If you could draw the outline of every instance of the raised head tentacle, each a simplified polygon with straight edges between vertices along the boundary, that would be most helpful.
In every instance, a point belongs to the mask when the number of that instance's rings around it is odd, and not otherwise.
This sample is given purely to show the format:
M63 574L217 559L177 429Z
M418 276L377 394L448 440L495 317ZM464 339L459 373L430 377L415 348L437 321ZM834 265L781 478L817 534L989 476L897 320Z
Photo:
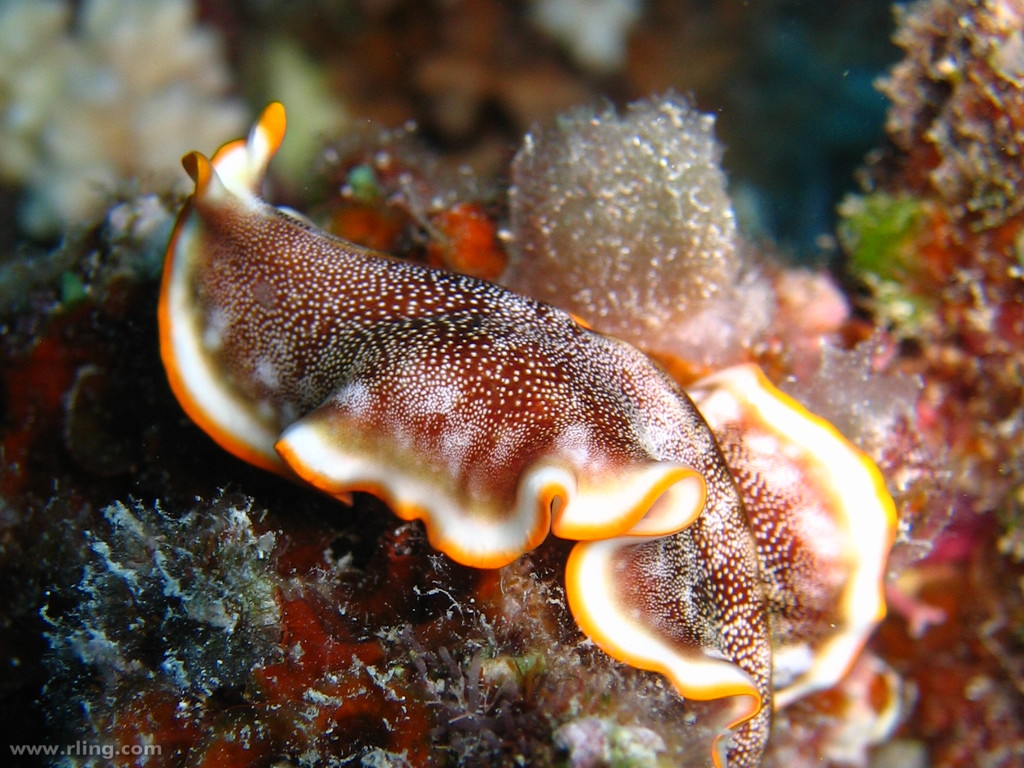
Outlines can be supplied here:
M283 105L274 101L266 107L252 127L247 137L223 145L214 155L211 161L213 167L225 186L240 197L259 196L270 161L278 150L283 140L286 128L286 115Z

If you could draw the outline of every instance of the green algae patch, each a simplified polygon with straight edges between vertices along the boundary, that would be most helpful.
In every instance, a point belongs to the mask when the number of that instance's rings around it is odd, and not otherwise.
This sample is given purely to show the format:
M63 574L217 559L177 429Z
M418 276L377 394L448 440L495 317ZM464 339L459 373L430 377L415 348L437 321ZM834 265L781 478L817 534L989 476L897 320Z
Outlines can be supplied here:
M848 196L840 206L841 222L839 228L840 241L849 256L849 269L857 276L863 278L870 276L882 280L904 282L915 273L914 244L927 222L926 204L916 198L892 195L885 193L875 193L865 196Z
M879 319L892 328L913 334L934 307L929 295L914 290L922 267L918 246L930 218L927 203L916 198L877 192L864 196L848 196L839 207L841 219L838 229L839 239L848 257L847 267L850 273L869 288Z

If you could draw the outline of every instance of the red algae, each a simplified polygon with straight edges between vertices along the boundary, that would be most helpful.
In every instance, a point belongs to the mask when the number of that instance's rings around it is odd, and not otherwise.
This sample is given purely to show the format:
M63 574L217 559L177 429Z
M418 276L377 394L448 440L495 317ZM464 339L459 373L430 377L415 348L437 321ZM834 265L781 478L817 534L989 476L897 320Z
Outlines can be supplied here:
M506 256L499 242L497 226L479 204L459 203L431 216L431 224L436 233L427 246L427 262L434 266L490 280L498 278L506 268Z

